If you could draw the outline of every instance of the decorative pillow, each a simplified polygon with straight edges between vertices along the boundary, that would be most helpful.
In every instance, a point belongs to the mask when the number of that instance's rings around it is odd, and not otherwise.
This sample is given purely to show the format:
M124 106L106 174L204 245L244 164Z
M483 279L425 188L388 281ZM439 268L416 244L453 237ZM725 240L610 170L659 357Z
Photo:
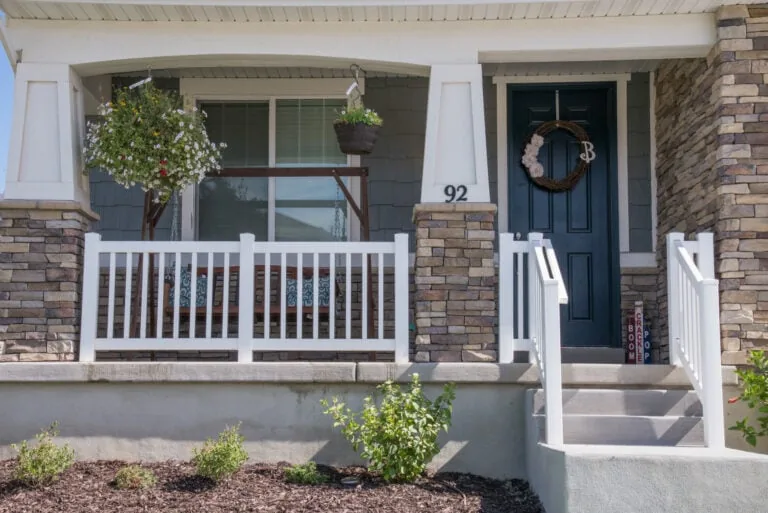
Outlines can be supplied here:
M320 276L318 283L318 301L320 307L328 307L330 303L330 276ZM286 302L288 307L297 307L297 302L298 284L297 279L291 278L286 278ZM312 278L303 278L302 289L302 303L303 307L312 307L313 305L314 286Z
M179 307L190 307L191 303L191 292L192 272L187 268L180 269L180 282L181 280ZM205 275L199 275L196 284L196 307L205 307L207 298L207 280ZM175 291L173 284L170 289L168 301L171 306L173 305Z

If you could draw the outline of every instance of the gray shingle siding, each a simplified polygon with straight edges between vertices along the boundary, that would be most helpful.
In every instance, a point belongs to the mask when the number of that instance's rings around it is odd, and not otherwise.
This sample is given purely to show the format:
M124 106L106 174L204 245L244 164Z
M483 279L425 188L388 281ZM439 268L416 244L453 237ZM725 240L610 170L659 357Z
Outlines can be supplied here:
M100 171L95 170L90 172L90 192L92 209L100 216L100 220L93 226L92 230L101 234L104 240L118 241L125 240L140 240L144 193L138 186L127 190L114 182L110 176ZM169 240L172 215L171 203L169 204L158 224L155 235L155 240Z
M635 252L652 252L651 180L650 143L650 104L649 73L633 73L628 84L627 92L628 128L628 167L630 251Z
M413 233L412 215L413 207L420 199L428 88L428 78L369 78L366 82L366 104L380 113L385 122L374 152L362 159L362 163L370 168L369 198L372 240L392 240L394 234L401 232ZM650 178L649 77L647 73L634 73L628 85L628 115L629 199L630 249L634 252L652 252L651 231L651 195ZM105 174L95 171L90 174L92 208L102 216L95 228L107 240L134 240L140 238L140 222L143 200L142 192L137 188L126 190L116 184ZM489 177L492 201L497 203L496 90L488 76L484 82L484 93ZM161 218L156 237L159 241L170 237L171 209Z

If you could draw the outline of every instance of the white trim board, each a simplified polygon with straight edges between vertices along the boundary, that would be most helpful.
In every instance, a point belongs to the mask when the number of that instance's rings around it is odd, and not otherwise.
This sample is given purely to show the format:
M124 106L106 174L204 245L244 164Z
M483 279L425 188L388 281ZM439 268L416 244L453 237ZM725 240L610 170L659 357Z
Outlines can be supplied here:
M498 228L501 233L508 232L509 228L508 165L507 84L587 83L616 82L617 170L617 182L619 206L618 212L620 267L655 267L655 260L641 255L651 255L639 253L637 258L630 256L629 237L628 149L627 100L627 84L631 77L629 73L614 74L562 75L522 76L493 76L493 82L496 86L497 110L497 176L498 214ZM656 221L655 201L653 201L652 218L654 222L653 234ZM655 181L652 176L652 194L655 194ZM651 169L653 175L653 163Z

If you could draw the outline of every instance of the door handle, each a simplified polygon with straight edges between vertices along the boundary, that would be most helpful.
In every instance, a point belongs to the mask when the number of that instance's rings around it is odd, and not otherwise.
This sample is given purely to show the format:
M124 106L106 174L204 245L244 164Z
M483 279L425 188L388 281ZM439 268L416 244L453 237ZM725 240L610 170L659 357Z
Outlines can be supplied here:
M515 240L521 240L522 238L522 234L520 232L516 232L514 236Z

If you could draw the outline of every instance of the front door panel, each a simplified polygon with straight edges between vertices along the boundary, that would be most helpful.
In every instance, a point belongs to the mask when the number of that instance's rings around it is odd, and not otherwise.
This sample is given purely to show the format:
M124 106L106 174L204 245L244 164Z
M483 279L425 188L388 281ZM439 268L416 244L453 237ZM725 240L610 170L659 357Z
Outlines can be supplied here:
M553 243L569 296L569 303L561 308L562 344L569 347L599 346L606 347L620 345L620 336L616 333L618 322L617 292L618 274L615 260L618 244L614 233L615 161L612 140L614 122L613 107L614 90L605 86L599 87L569 86L546 88L518 89L511 85L508 93L509 119L509 230L525 237L530 232L542 232ZM559 119L576 122L586 130L597 154L587 173L569 192L551 192L539 187L530 180L521 161L524 147L533 131L544 122L557 119L556 99L559 95ZM564 130L555 130L546 136L539 157L546 175L558 179L563 178L574 169L584 149L572 135Z

